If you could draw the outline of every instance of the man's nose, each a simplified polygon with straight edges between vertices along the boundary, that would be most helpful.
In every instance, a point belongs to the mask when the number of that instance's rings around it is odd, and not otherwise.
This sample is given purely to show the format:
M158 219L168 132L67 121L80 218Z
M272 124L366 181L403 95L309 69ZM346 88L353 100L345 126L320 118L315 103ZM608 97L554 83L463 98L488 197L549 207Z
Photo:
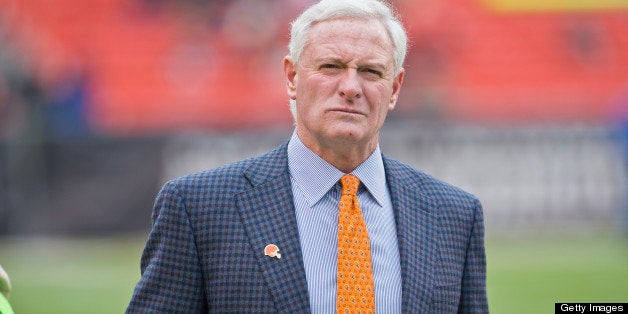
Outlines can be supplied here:
M358 75L357 70L349 68L345 72L342 76L340 80L339 87L339 95L349 100L360 98L362 95L362 89L359 76Z

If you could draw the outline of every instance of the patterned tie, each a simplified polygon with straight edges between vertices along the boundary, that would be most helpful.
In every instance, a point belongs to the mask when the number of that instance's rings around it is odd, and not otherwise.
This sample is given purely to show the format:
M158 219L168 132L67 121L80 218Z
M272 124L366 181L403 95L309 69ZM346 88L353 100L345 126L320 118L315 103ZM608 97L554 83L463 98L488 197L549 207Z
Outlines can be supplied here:
M370 247L370 243L366 226L356 195L360 181L352 174L341 177L342 193L339 204L338 245L337 304L336 302L337 313L375 313L374 288Z

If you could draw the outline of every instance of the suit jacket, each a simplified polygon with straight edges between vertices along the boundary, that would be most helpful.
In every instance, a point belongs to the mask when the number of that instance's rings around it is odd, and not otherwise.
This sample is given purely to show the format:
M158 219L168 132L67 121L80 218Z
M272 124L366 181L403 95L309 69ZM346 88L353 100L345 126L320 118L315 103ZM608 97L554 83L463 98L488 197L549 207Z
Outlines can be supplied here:
M287 160L287 143L278 148L260 157L245 160L219 168L186 176L166 183L157 197L152 217L153 226L141 259L142 274L126 313L203 313L207 312L310 313L306 278L300 245ZM402 276L402 301L404 313L425 313L488 312L485 284L485 263L483 219L481 205L475 197L396 161L384 157L386 176L396 219ZM280 248L281 259L264 256L264 247L272 242Z

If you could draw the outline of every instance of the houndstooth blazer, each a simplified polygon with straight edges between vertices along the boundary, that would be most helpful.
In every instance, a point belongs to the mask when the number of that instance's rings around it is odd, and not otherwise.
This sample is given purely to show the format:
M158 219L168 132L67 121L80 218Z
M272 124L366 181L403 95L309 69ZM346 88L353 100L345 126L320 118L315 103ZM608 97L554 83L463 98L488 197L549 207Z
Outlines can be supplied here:
M310 313L306 278L300 245L287 160L287 143L278 148L260 157L245 160L219 168L186 176L166 183L157 197L152 216L153 224L141 261L141 278L134 292L126 313ZM386 176L395 213L401 261L403 313L488 313L485 279L484 227L481 205L475 197L394 160L384 157ZM264 256L264 247L272 242L281 248L281 259Z

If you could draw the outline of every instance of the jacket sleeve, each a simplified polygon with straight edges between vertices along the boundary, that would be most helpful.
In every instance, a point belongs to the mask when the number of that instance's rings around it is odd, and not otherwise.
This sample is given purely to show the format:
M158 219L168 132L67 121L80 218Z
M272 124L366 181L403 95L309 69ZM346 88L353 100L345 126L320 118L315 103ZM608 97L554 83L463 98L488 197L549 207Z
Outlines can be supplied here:
M476 199L474 218L472 229L468 243L462 285L461 296L458 313L489 313L486 289L486 262L484 240L484 228L482 208L480 202Z
M184 198L180 193L173 182L169 182L162 188L157 197L154 207L152 217L153 225L141 258L141 278L135 289L126 313L198 313L207 312L204 294L202 273L193 233L186 207Z

